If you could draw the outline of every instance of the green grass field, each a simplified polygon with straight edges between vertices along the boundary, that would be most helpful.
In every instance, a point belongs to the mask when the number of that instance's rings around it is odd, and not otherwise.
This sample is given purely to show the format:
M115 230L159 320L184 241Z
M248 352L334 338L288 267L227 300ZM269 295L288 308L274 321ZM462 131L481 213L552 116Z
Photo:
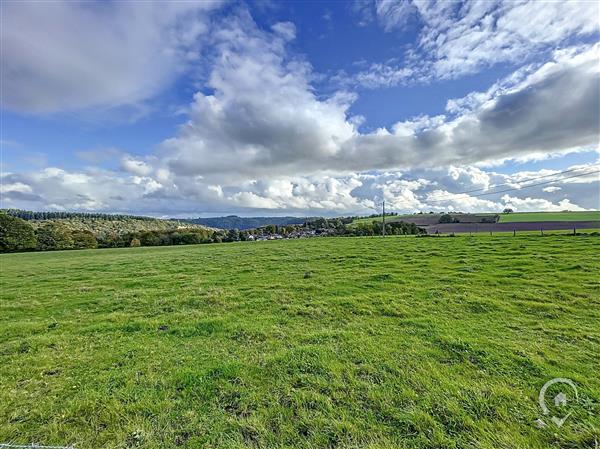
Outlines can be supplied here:
M360 218L356 219L349 224L349 226L356 226L362 223L367 223L369 224L374 222L375 221L381 222L382 220L382 216L380 215L381 216L366 218ZM387 216L386 214L386 221L398 221L402 219L404 217L415 217L414 213L409 215L401 215Z
M600 221L600 211L582 211L572 212L528 212L522 213L500 214L500 218L499 222L526 222L549 221Z
M566 212L530 212L503 214L498 214L500 217L499 222L526 222L549 221L600 221L600 211L577 211L573 212L570 211ZM371 223L374 221L381 221L383 217L379 217L355 219L350 226L355 226L361 223ZM397 221L403 218L414 218L419 216L412 214L410 215L399 215L386 217L386 221ZM495 215L493 214L485 214L481 213L476 215Z
M600 430L600 258L600 238L591 236L478 236L447 238L341 238L167 247L10 254L0 256L2 289L0 308L0 443L75 444L77 448L486 448L592 448ZM580 396L565 424L538 429L533 422L542 416L536 400L543 383L558 376L574 380Z

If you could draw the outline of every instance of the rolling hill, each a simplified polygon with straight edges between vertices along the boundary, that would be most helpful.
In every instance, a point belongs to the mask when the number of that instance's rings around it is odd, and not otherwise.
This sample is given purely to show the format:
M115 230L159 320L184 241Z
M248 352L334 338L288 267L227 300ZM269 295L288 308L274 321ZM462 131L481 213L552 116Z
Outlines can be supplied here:
M170 220L141 216L112 214L58 212L38 212L13 209L4 209L0 211L27 221L36 229L49 222L58 222L65 225L71 230L88 231L99 237L111 234L121 235L145 231L165 231L190 228L206 229L207 226L176 220Z
M234 215L229 216L181 219L182 223L183 222L223 229L235 229L244 230L256 228L272 224L278 226L283 226L295 224L301 224L310 219L306 217L294 217L290 216L280 217L241 217Z

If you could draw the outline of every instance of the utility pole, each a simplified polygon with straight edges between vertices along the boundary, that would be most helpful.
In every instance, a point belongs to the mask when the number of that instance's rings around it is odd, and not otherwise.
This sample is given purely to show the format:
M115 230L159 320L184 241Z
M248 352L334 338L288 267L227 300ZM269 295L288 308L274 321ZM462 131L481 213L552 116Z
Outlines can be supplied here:
M385 225L385 200L383 200L383 204L382 221L382 225L383 223L382 230L382 237L385 237L385 230L386 232Z

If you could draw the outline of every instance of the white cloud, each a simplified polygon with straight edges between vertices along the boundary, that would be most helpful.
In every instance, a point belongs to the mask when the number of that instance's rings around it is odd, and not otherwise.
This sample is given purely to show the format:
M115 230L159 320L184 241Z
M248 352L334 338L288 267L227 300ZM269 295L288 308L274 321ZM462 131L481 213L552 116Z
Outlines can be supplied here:
M376 63L353 77L353 81L370 88L394 85L420 80L455 78L477 72L484 68L503 62L520 63L536 54L576 36L590 35L600 30L600 8L597 2L585 1L567 1L559 2L525 1L503 2L489 1L445 2L374 0L370 7L362 1L358 9L361 15L361 23L375 16L385 31L401 33L408 23L419 23L422 27L416 44L404 54L405 63Z
M262 209L274 209L278 208L278 203L272 199L263 197L256 194L252 192L238 192L230 197L230 198L234 204L240 205L251 208Z
M463 109L462 113L453 118L443 117L422 117L397 124L391 132L383 129L370 134L361 134L345 142L337 156L335 166L348 166L356 170L379 168L436 166L450 164L481 164L509 158L518 158L537 153L546 154L563 153L597 146L599 131L599 115L600 103L598 58L600 49L597 45L568 55L560 53L550 62L533 71L517 83L485 94L485 101L478 102L474 109Z
M321 214L342 213L351 210L365 210L364 200L352 194L353 190L361 186L362 182L356 174L337 178L329 176L303 177L287 177L249 183L238 188L245 189L252 189L233 194L229 199L239 206L271 209L301 211L316 211Z
M443 211L447 210L454 211L498 211L502 209L502 204L488 199L471 196L467 194L457 194L443 190L434 190L427 195L426 204L431 204L430 209L436 211Z
M1 35L3 52L0 73L4 84L2 106L15 111L31 113L47 113L94 107L102 108L136 104L157 94L179 74L197 57L198 45L207 31L207 13L218 6L219 2L119 2L97 3L56 0L51 2L20 1L2 2L2 20Z
M23 193L31 193L32 191L31 187L21 182L14 182L16 183L12 183L2 184L0 186L0 193L16 192Z
M525 197L525 198L512 197L509 195L503 195L502 200L507 207L511 208L515 211L521 212L534 211L562 211L566 210L573 211L585 211L586 209L577 205L572 203L569 199L560 200L557 204L545 199Z
M279 22L271 26L271 29L277 34L287 41L292 40L296 37L296 28L294 24L290 22Z
M420 199L418 195L419 191L429 184L429 181L422 179L416 180L394 179L394 177L391 179L386 179L383 183L375 184L374 188L381 191L381 197L387 201L388 209L393 210L418 211L427 208L427 204Z
M132 157L127 155L122 158L121 163L121 167L127 172L141 176L145 176L149 174L153 171L152 167L143 161L138 160Z
M547 64L519 72L497 83L474 101L454 102L460 105L451 116L422 116L395 124L390 130L383 128L368 134L358 133L356 122L347 112L355 97L347 92L339 92L329 98L317 98L310 83L314 76L310 64L288 57L285 40L279 34L260 31L247 12L242 11L222 25L214 38L218 50L208 82L211 95L199 92L195 95L190 118L176 137L167 140L162 144L163 164L177 177L201 176L215 183L290 176L305 176L320 173L342 173L403 168L436 167L448 165L491 164L501 159L522 157L535 153L553 153L575 151L598 144L600 112L599 70L600 45L557 51Z
M417 8L411 2L405 1L381 0L375 1L375 11L377 18L387 31L404 26L408 21L412 15L416 14Z
M371 214L382 199L386 200L388 210L397 212L438 211L452 210L478 212L497 212L507 207L520 211L545 210L580 210L597 208L600 179L584 177L574 179L586 181L574 183L561 182L561 189L547 189L548 185L535 186L504 193L509 186L524 186L522 181L549 174L547 170L518 172L508 175L466 166L452 166L444 169L420 169L404 171L375 171L342 175L283 176L219 185L212 184L199 177L186 177L158 179L158 173L142 176L121 171L89 170L82 172L71 172L51 167L37 172L18 174L5 174L2 178L3 207L16 207L39 210L55 209L74 210L89 210L175 216L211 213L331 215L338 214ZM580 167L592 172L594 166L588 165Z
M285 51L286 38L282 38L280 33L265 33L258 29L247 12L243 10L228 19L213 36L218 50L207 86L213 90L212 94L196 93L189 122L183 126L178 136L163 143L163 150L168 154L167 162L171 170L179 175L199 175L212 177L221 182L229 177L252 178L266 174L293 174L301 164L312 170L323 168L322 162L339 152L342 144L356 134L355 125L349 121L346 112L355 96L341 92L327 99L318 99L310 85L312 74L311 66L302 61L288 58Z
M400 84L411 78L416 72L412 67L402 67L395 65L383 63L375 63L370 66L368 70L358 72L353 78L354 82L364 87L371 88L388 87ZM338 81L344 82L347 76L342 76Z

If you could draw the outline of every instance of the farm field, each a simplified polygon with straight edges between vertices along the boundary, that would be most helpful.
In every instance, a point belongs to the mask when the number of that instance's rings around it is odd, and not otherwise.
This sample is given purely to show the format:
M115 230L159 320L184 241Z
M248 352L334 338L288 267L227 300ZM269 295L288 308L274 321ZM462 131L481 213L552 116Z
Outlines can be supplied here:
M328 238L223 244L8 254L0 255L2 289L0 304L0 442L74 445L78 448L488 448L591 448L600 437L600 379L597 372L600 349L600 237L588 235L539 235L495 236L481 235L450 238ZM574 380L580 396L564 426L539 428L534 423L541 416L537 394L546 381L560 376Z
M535 233L539 234L543 231L546 234L550 233L554 234L559 233L573 233L574 231L578 233L590 233L600 231L600 222L594 221L561 221L559 222L547 221L499 223L462 223L436 224L423 227L428 234L479 233L511 233L515 232L519 234L525 233L530 234Z
M556 232L561 231L586 230L586 232L600 228L600 211L587 211L585 212L544 212L497 214L487 214L483 213L473 214L454 213L450 214L456 223L438 223L442 214L417 214L390 216L385 218L387 223L402 221L414 224L424 229L426 233L431 234L494 232L528 232L544 230ZM382 216L369 218L363 218L355 220L349 225L351 228L376 221L381 222ZM484 222L495 218L499 221L488 223Z
M386 222L390 223L396 221L403 221L411 223L414 223L419 226L427 226L439 223L440 218L443 214L439 213L433 214L426 213L424 214L389 215L386 215ZM473 223L480 222L484 219L492 218L499 214L485 213L451 213L452 217L459 219L460 222L465 223ZM355 226L364 223L371 223L375 221L380 222L382 221L382 216L375 217L355 219L350 226Z
M521 213L499 214L500 216L499 223L525 222L559 221L600 221L600 211L578 211L574 212L568 211L570 212L527 212Z
M572 212L518 212L507 214L499 213L499 223L529 222L544 222L548 221L559 222L596 221L600 222L600 211L580 211ZM441 214L411 214L407 215L402 215L386 216L386 222L399 221L414 222L415 224L424 226L438 224ZM475 214L451 214L459 219L461 223L479 221L484 217L491 217L497 214L485 213L479 213ZM356 219L352 223L353 226L363 223L371 223L374 221L382 222L382 216Z
M408 215L400 215L386 216L386 222L395 221L408 221L420 217L420 215L416 214L410 214ZM354 226L358 225L362 223L371 223L375 221L380 222L382 221L382 215L375 217L368 217L355 219L349 226ZM435 214L438 220L439 220L439 215Z

